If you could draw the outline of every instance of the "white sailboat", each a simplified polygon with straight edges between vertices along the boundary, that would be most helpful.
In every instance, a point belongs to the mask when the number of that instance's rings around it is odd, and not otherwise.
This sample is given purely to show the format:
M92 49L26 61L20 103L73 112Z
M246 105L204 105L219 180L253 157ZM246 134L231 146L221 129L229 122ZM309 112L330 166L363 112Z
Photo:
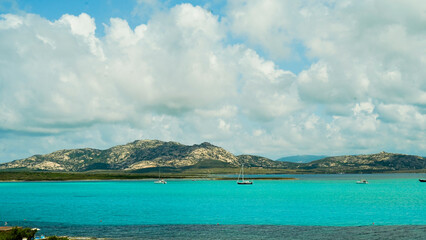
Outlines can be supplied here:
M239 176L238 177L237 184L242 185L249 185L253 184L253 182L248 180L245 180L244 177L244 172L243 163L242 165ZM241 176L241 180L240 178Z
M160 166L159 168L159 176L157 181L154 181L155 184L167 184L166 180L161 178L160 177Z

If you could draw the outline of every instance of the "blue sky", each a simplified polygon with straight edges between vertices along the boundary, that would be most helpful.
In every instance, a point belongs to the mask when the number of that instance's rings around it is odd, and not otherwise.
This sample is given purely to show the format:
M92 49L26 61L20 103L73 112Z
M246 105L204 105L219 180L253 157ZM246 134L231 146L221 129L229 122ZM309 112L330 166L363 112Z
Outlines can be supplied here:
M163 1L151 0L129 1L36 1L2 0L0 6L0 163L66 148L90 147L103 149L138 139L155 139L193 144L207 141L224 148L235 154L257 154L275 159L283 156L309 154L332 155L372 153L383 151L426 155L426 46L423 28L426 17L426 4L419 0L323 1L238 0L234 1Z
M96 24L98 28L97 35L102 37L104 34L102 24L108 24L110 18L121 18L126 19L132 28L142 23L146 23L153 11L165 8L169 8L184 3L189 3L195 6L200 6L211 11L215 14L221 14L227 2L223 0L209 1L204 0L182 1L146 1L128 0L124 1L116 0L75 0L71 1L65 0L41 0L37 1L19 0L15 1L3 0L2 13L18 13L23 11L27 13L33 13L44 17L52 21L59 19L62 15L67 14L78 15L83 12L88 14L96 19Z
M78 15L85 12L96 20L96 29L95 33L97 37L102 37L105 35L104 28L104 24L109 24L110 18L121 18L126 20L132 29L141 24L146 24L154 13L181 4L188 3L194 6L200 6L216 15L220 18L226 13L227 5L227 1L223 0L207 1L208 0L178 1L134 1L128 0L124 1L116 0L82 0L69 1L63 0L49 0L31 1L25 0L11 1L5 0L1 9L1 13L31 13L39 15L51 21L55 21L65 14ZM275 63L287 69L297 73L308 68L315 59L308 58L305 54L306 50L304 44L296 40L291 43L293 54L283 59L276 59ZM234 43L244 42L244 38L229 35L228 41ZM266 55L261 46L251 45L260 55Z

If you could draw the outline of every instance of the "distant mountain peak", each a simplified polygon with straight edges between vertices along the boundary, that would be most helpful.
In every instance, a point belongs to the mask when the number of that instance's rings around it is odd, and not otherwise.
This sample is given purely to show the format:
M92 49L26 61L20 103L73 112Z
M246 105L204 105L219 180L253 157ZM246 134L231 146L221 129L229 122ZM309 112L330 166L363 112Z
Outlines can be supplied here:
M195 146L206 147L218 147L208 142L204 142L198 145Z

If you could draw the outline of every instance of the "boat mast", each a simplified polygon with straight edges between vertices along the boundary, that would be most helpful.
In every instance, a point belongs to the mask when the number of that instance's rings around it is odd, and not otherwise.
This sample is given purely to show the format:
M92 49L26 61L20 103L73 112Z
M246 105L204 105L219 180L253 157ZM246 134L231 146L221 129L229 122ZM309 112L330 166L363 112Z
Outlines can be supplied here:
M244 183L244 168L243 167L244 165L242 163L242 180Z

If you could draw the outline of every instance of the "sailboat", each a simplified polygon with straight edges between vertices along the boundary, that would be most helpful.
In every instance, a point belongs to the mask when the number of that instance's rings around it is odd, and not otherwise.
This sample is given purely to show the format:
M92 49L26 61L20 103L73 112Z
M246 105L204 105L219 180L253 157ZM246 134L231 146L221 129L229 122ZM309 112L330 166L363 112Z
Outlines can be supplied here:
M159 176L157 181L154 181L155 184L167 184L166 180L165 180L161 178L160 177L160 166L159 169Z
M253 182L248 180L245 180L244 177L244 170L243 165L242 165L239 176L238 177L237 184L244 185L248 185L253 184ZM240 179L241 176L241 181Z

